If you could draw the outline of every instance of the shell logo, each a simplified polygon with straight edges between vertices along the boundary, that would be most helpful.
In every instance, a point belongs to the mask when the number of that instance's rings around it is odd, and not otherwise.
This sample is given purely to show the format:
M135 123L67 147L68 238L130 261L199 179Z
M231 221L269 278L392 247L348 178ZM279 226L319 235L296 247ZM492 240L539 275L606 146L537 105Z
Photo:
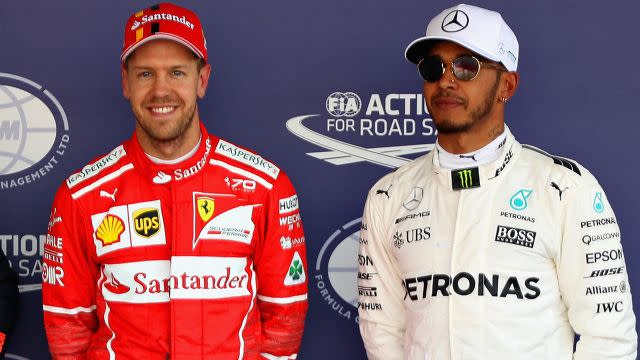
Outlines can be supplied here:
M124 232L124 228L123 221L118 217L109 213L103 220L96 230L96 238L102 242L103 246L105 246L120 242L120 235Z

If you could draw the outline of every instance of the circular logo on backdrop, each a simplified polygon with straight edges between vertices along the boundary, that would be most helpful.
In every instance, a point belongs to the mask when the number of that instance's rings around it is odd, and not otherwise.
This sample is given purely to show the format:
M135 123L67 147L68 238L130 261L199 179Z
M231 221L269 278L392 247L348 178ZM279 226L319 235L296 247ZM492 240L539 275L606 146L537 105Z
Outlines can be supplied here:
M0 73L0 189L10 189L25 185L47 175L59 162L69 144L69 129L67 117L58 100L44 87L28 79L12 74Z
M346 319L358 322L357 309L358 294L356 289L358 266L357 262L359 243L359 234L362 218L358 218L347 223L333 233L325 242L319 253L316 263L316 287L320 295L331 309Z
M460 31L464 29L468 26L469 19L466 13L460 10L454 10L445 16L442 23L441 27L443 31L448 32L456 32Z
M342 117L355 116L360 112L362 103L360 97L353 92L334 92L327 97L326 104L326 108L329 114L335 117Z

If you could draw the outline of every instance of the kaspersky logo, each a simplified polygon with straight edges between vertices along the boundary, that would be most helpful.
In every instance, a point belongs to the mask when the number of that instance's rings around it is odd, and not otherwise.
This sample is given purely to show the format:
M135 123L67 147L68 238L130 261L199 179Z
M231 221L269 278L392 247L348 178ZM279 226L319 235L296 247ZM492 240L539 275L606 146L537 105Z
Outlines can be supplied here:
M477 167L472 168L456 170L451 172L452 182L452 186L453 190L461 190L466 189L475 188L480 186L479 172Z

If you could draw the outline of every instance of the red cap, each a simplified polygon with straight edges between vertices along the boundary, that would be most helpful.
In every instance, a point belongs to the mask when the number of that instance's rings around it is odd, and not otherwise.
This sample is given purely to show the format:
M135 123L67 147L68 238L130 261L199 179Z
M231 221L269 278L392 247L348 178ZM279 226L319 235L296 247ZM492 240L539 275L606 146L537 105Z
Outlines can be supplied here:
M141 45L155 39L166 39L175 41L182 44L190 49L200 58L207 62L207 54L206 41L200 20L195 13L185 8L169 3L161 3L140 11L132 15L128 20L125 26L123 47L121 55L121 61L123 61L137 48Z

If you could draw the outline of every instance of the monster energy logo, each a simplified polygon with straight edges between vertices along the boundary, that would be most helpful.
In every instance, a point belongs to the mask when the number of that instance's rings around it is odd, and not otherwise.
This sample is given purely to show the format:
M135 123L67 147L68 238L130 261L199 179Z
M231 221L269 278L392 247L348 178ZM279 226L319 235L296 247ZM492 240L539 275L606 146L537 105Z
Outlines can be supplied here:
M452 186L454 190L458 190L479 187L480 183L478 168L474 167L475 168L463 169L454 171L451 173L452 177Z
M471 187L473 185L473 181L472 177L471 170L467 169L459 172L458 173L458 174L460 178L460 182L462 187L467 188Z

